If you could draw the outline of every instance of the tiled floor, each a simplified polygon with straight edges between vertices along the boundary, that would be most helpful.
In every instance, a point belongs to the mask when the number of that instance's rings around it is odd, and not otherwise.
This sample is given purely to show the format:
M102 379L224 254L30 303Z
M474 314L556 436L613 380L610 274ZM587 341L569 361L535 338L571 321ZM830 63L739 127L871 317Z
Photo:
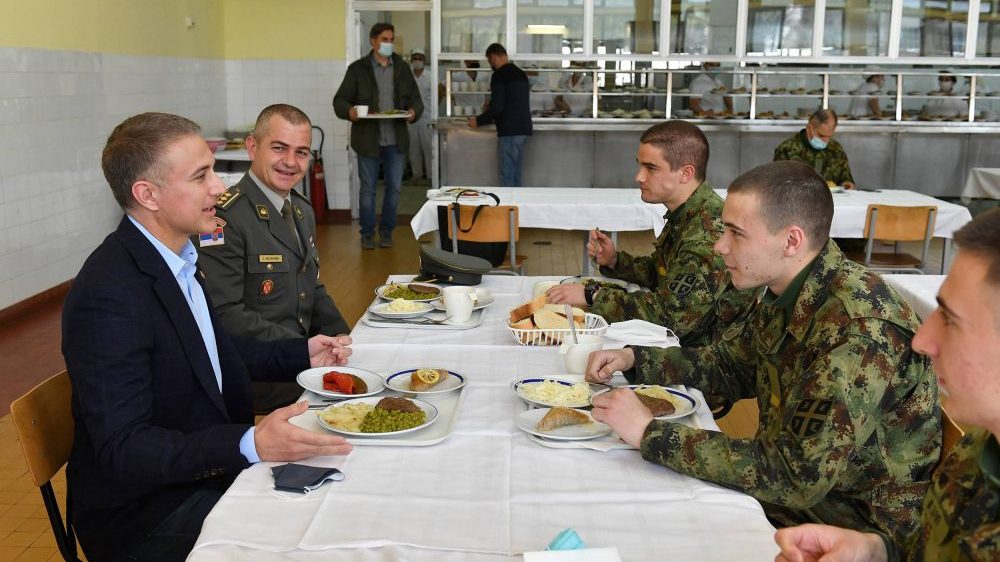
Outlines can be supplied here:
M371 301L373 289L391 273L414 272L417 268L420 241L414 239L406 221L401 218L393 250L364 251L360 249L357 225L320 226L319 241L322 263L338 265L322 269L322 278L345 317L353 325ZM37 487L31 482L10 417L6 415L0 419L0 561L60 560ZM0 328L0 404L7 404L44 379L64 369L60 348L60 325L61 303L53 303L32 312L29 316ZM527 256L526 275L574 275L580 272L581 233L575 232L523 229L517 253ZM751 436L756 428L756 404L743 400L720 424L724 431L735 436ZM653 239L650 232L622 234L618 245L627 251L644 254L649 253ZM57 496L62 499L65 490L64 477L61 472L54 480ZM939 245L931 255L941 256Z

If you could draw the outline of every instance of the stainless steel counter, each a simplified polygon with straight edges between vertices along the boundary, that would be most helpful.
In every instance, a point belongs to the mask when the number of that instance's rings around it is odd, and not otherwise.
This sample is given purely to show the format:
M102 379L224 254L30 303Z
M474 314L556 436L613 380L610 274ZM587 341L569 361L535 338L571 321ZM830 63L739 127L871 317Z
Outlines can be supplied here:
M844 146L849 158L853 175L859 186L907 189L934 196L959 197L970 167L1000 167L1000 126L994 123L844 121L840 123L835 138ZM630 188L634 186L635 156L640 133L658 120L535 119L535 133L526 146L523 174L523 185L545 187L562 186ZM714 187L725 187L741 173L772 160L775 146L804 127L806 121L794 120L764 123L754 120L691 120L699 125L709 139L711 153L707 178ZM467 127L463 118L437 122L440 161L441 185L497 186L495 131L492 127L472 130Z

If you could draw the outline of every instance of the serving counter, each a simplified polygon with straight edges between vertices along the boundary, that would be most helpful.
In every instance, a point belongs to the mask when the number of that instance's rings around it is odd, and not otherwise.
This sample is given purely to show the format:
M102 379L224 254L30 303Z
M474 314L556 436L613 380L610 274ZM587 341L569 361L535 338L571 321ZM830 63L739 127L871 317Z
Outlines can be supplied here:
M942 122L901 122L841 121L835 137L845 147L855 181L862 187L907 189L933 196L960 197L970 168L1000 168L1000 129L994 124ZM565 119L541 118L534 121L534 134L528 142L523 165L523 184L540 187L574 186L579 187L628 188L634 187L635 157L641 132L659 121L651 119ZM740 174L773 159L773 151L777 144L805 127L805 120L768 121L752 120L692 119L708 136L711 155L708 168L708 182L715 187L725 187ZM437 122L440 162L440 185L484 186L498 185L495 128L468 129L464 119L442 119Z

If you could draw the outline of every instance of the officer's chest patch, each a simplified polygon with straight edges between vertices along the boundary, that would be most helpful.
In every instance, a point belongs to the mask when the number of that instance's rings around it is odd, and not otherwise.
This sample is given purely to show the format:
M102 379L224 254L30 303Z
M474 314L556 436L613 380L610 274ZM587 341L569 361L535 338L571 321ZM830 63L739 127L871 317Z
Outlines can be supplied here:
M207 247L220 245L224 245L224 226L226 225L226 221L218 217L215 218L216 226L213 231L205 233L199 233L199 247Z
M803 399L796 408L791 421L791 429L794 434L801 438L807 438L817 435L822 429L826 423L832 409L832 400Z
M697 275L688 273L690 274L679 274L673 277L669 282L667 286L670 291L676 295L681 296L685 296L691 292L695 286Z

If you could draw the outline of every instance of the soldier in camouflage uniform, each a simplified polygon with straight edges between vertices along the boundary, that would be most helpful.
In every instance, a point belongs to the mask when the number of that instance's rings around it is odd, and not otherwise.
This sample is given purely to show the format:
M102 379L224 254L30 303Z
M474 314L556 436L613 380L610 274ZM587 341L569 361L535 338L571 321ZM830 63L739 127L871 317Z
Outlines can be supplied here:
M779 144L775 149L773 161L789 160L802 162L812 167L827 181L853 190L855 185L850 169L847 156L841 144L833 138L837 124L837 114L831 109L821 110L815 112L809 119L805 128Z
M753 439L733 439L724 434L653 419L631 391L622 389L594 399L594 417L609 424L627 441L640 448L643 458L677 471L747 493L758 499L776 526L821 522L890 533L911 530L932 469L940 456L941 433L937 389L925 359L909 349L917 318L907 304L878 276L846 258L828 236L833 208L830 192L815 172L801 163L780 162L763 165L734 180L722 214L727 228L717 245L738 288L766 287L746 322L732 325L717 344L701 348L636 348L592 353L587 378L605 382L613 371L624 370L629 381L653 384L680 384L727 396L730 401L755 397L759 407L759 430Z
M311 124L306 115L293 106L275 105L263 110L248 143L252 159L250 172L238 183L220 196L216 207L218 227L214 233L202 233L193 240L199 248L199 264L205 273L205 283L218 316L229 333L268 341L310 336L346 334L350 329L320 280L315 217L309 201L292 187L302 179L308 164ZM255 412L265 413L294 401L302 392L296 383L253 383ZM281 212L287 206L287 216Z
M979 427L969 431L935 470L929 490L923 501L918 531L901 539L821 525L806 525L778 531L775 540L782 549L776 560L789 562L817 559L891 561L1000 561L1000 447L996 438L1000 433L1000 306L1000 210L994 210L978 217L957 232L954 238L961 248L939 293L940 308L927 319L913 340L913 349L930 356L948 409L954 421ZM887 455L899 454L897 450L888 450Z
M678 336L684 345L697 346L708 344L719 337L724 327L745 313L753 299L751 291L736 291L729 282L729 274L713 247L723 231L721 216L723 201L704 180L708 159L708 141L695 125L682 121L669 121L652 126L642 136L637 157L640 167L636 177L643 201L650 203L662 203L669 208L666 227L656 240L654 252L648 256L635 256L616 250L610 238L596 230L592 232L589 250L598 263L602 274L637 284L652 291L628 293L610 286L562 284L547 292L548 301L555 304L591 305L591 311L611 322L640 319L667 326Z

